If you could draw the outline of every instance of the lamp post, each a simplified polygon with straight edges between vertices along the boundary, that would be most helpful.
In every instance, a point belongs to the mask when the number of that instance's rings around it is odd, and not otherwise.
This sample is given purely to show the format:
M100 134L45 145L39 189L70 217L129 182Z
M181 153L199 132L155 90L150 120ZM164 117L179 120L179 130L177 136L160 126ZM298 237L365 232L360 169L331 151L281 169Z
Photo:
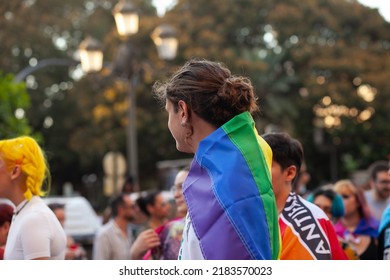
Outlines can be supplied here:
M93 38L89 36L80 43L79 47L79 51L82 70L87 73L93 72L97 72L101 70L103 66L103 55L102 48L99 42Z
M131 64L127 69L126 77L128 85L128 121L126 129L127 141L126 140L127 152L128 171L137 183L138 180L138 153L136 119L136 94L134 90L138 82L138 75L135 69L135 65ZM113 13L115 20L118 34L128 39L128 44L124 44L119 47L127 48L127 55L126 62L131 63L134 59L134 52L128 48L133 48L130 41L130 37L138 32L139 22L139 16L136 8L130 1L122 0L113 8ZM178 46L178 39L175 29L165 23L155 29L151 36L157 48L159 57L165 60L170 60L175 58ZM86 72L95 72L101 70L103 63L103 54L102 50L95 40L89 37L82 42L80 46L80 58L83 70ZM90 66L98 66L100 67L91 68Z

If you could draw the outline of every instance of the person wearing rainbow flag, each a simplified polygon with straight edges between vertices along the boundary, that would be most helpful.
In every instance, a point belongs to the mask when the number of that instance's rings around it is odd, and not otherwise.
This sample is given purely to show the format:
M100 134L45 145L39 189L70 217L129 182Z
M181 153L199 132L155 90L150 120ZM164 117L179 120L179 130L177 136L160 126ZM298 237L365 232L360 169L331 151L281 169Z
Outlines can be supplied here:
M301 168L304 157L303 149L301 143L286 133L281 132L279 133L268 133L262 136L271 148L273 153L272 170L272 182L279 214L279 224L282 241L281 260L344 260L348 259L341 247L331 221L322 209L298 195L293 190L292 185L297 176L297 173Z
M186 63L164 83L156 82L153 88L156 98L164 104L168 114L168 127L176 143L177 149L182 152L195 154L188 176L183 185L183 191L188 210L178 259L230 260L278 259L280 252L280 237L276 204L271 182L272 151L256 130L252 114L258 110L253 87L249 79L245 77L232 75L229 69L221 63L200 59L192 59Z

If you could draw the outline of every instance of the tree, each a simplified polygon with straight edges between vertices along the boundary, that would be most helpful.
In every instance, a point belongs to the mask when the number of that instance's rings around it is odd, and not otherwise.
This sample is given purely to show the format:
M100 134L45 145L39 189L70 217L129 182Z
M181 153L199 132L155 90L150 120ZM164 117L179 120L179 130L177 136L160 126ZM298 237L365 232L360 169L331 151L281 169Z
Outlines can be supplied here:
M387 139L390 132L384 122L389 118L388 104L390 91L387 78L390 74L390 57L388 53L390 45L390 33L389 24L379 15L378 11L367 8L354 1L324 0L311 1L305 0L282 0L254 1L248 0L219 2L211 0L189 1L181 0L168 15L182 29L180 38L183 60L196 56L223 61L237 73L249 75L254 82L262 110L262 115L257 120L261 132L270 124L278 126L300 140L304 146L309 168L313 176L312 184L318 184L323 181L331 181L341 177L349 176L351 172L359 168L366 168L372 161L384 158L390 148Z
M52 193L61 193L61 186L68 181L73 183L78 191L84 192L82 178L85 174L96 174L98 178L102 178L102 159L104 154L112 148L125 152L125 136L126 116L124 108L127 89L120 85L119 79L109 76L110 68L99 74L79 78L80 69L55 66L50 66L35 72L27 77L26 84L31 98L32 108L26 112L34 131L40 131L44 137L52 173L53 184ZM0 4L0 10L5 16L0 19L0 23L3 27L0 32L0 36L2 43L0 68L17 73L28 65L32 65L43 59L54 57L59 58L72 59L77 50L79 43L89 34L103 42L106 61L111 61L115 64L123 63L119 55L115 59L117 48L123 40L117 34L111 10L117 2L116 0L104 1L59 1L53 6L53 1L41 0L39 1L15 1ZM133 38L138 44L137 48L143 52L138 56L149 60L149 53L155 50L148 33L157 19L154 8L149 1L138 0L136 4L140 7L143 13L140 34ZM155 173L155 165L141 160L143 173L149 176ZM149 94L150 90L141 84L138 88L140 105L145 91ZM106 108L111 112L108 116L98 116ZM115 94L114 100L106 101L106 95ZM156 180L154 174L151 180ZM111 108L123 108L117 110Z
M31 129L25 116L25 110L27 110L30 104L29 96L28 95L24 83L16 83L13 81L14 77L13 75L0 72L0 139L4 139L11 138L23 135L28 135L31 133Z

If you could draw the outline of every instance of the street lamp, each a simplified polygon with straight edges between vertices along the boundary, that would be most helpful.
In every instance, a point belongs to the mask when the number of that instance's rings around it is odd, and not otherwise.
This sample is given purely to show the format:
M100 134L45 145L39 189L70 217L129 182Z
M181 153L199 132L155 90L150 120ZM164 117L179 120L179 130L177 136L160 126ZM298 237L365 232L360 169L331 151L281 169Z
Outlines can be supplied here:
M122 36L126 37L137 33L139 25L139 17L138 12L135 6L131 2L122 0L113 8L113 13L115 20L118 33Z
M129 105L128 110L128 122L126 130L127 139L126 143L127 149L128 173L138 182L138 156L137 141L136 118L136 94L132 89L136 87L138 77L135 70L136 66L132 64L127 70L128 94ZM120 35L128 38L138 32L139 22L139 18L136 7L129 1L122 0L113 8L113 13L116 23L117 30ZM175 58L177 52L178 44L177 34L174 28L166 24L163 24L155 29L151 36L157 48L159 57L165 60L170 60ZM80 50L80 58L82 67L85 72L97 71L101 70L103 63L103 53L101 49L97 48L97 43L90 38L88 38L80 44L84 48ZM131 56L135 53L130 51L126 53L130 57L124 58L129 63L133 61ZM131 44L124 44L122 47L130 48ZM91 68L90 66L98 66L100 67Z
M153 31L153 32L151 36L156 46L157 46L158 54L161 59L170 60L175 58L176 56L178 45L178 38L177 34L176 29L167 24L163 24L159 26Z
M82 70L87 73L93 72L97 72L101 70L103 65L103 52L100 43L92 37L88 37L82 41L79 46L79 51Z

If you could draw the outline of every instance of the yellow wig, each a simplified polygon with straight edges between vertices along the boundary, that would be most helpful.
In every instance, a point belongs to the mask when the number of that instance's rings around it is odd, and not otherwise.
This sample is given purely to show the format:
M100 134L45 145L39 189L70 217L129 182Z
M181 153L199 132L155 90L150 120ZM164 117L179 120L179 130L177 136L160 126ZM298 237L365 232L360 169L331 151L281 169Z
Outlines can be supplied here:
M26 190L24 194L25 198L29 200L35 195L42 196L46 193L42 190L42 186L45 180L49 181L46 187L50 188L50 174L44 152L42 150L37 142L32 138L27 136L23 136L12 139L0 140L0 156L4 161L9 171L12 170L15 166L19 166L26 177Z

